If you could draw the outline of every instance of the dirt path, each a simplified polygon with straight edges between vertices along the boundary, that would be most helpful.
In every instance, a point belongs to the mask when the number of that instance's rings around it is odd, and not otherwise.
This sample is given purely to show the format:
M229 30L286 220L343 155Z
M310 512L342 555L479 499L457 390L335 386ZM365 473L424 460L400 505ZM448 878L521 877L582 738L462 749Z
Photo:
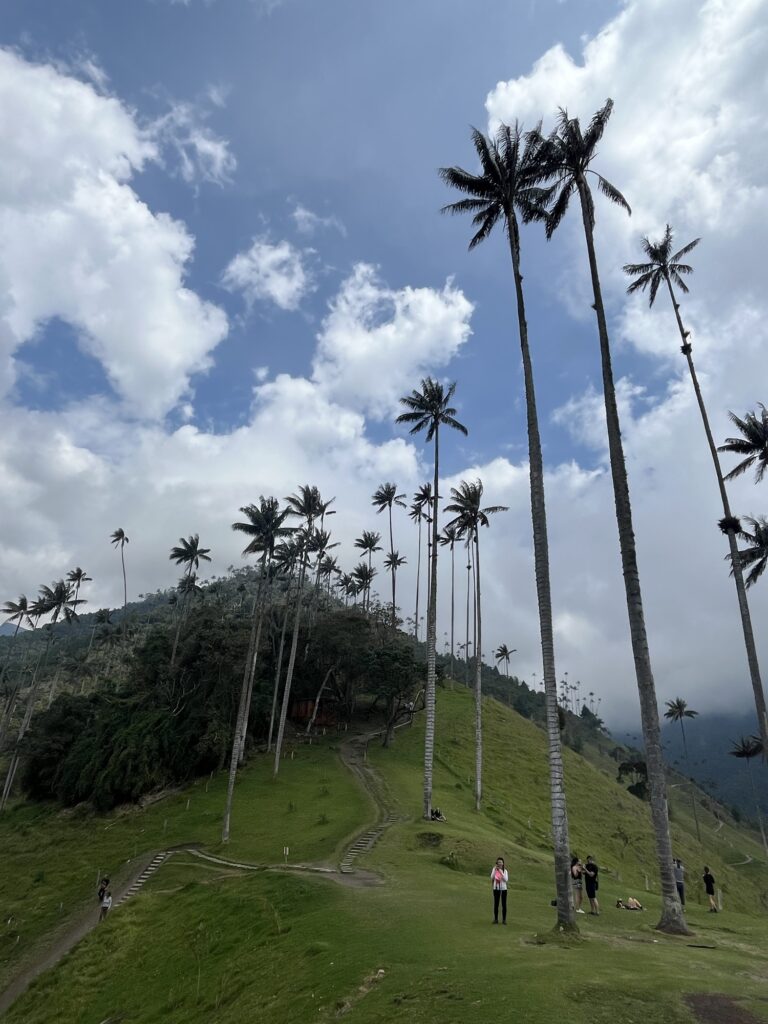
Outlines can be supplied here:
M153 851L133 860L126 877L113 883L113 912L138 893L149 878L174 854L184 853L212 865L248 872L268 871L324 878L349 887L365 888L383 884L381 877L372 872L354 867L356 859L373 848L385 831L400 819L384 781L367 760L367 744L381 733L370 733L344 741L340 749L340 759L371 798L377 809L377 821L356 834L343 850L338 868L327 864L284 864L262 865L232 860L204 852L198 844L188 844L161 851ZM71 918L60 928L47 948L25 967L0 995L0 1015L4 1014L38 976L55 965L81 941L98 923L99 907L94 906L82 910L78 916Z
M704 994L690 994L684 997L684 1001L692 1011L700 1024L762 1024L761 1020L749 1011L739 1006L734 998L724 995L708 993Z

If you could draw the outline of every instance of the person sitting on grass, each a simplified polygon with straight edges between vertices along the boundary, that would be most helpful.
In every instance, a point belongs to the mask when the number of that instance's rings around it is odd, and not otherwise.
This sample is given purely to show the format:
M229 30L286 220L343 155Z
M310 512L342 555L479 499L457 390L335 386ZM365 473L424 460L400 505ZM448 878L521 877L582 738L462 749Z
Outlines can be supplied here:
M616 908L619 909L634 911L641 911L644 909L640 901L633 897L629 897L625 900L618 899L616 903Z

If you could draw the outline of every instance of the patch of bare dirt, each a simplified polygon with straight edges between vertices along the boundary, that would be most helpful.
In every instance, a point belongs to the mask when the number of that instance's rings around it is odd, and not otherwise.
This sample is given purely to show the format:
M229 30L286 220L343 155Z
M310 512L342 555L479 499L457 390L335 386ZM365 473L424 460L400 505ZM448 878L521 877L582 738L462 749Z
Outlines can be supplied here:
M719 994L696 993L685 995L684 1001L694 1014L699 1024L765 1024L762 1020L741 1006L731 997Z

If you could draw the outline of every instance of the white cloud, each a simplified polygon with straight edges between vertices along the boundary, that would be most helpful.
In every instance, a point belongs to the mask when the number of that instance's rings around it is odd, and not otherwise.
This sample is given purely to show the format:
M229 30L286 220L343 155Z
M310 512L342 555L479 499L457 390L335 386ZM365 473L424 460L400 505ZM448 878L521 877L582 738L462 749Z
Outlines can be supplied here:
M329 395L366 412L375 418L384 418L396 410L398 398L413 387L423 373L447 365L470 335L469 323L473 308L461 291L448 282L442 290L406 287L398 290L390 289L380 281L374 268L366 264L358 264L337 295L323 324L313 366L313 377Z
M597 239L603 282L612 316L617 379L650 641L659 695L664 699L681 694L709 709L749 705L751 697L734 590L723 561L727 547L715 524L722 513L703 432L667 297L661 294L652 312L645 299L625 300L622 263L639 261L638 234L658 235L669 220L681 245L700 234L704 238L690 258L696 269L690 297L683 297L683 315L693 332L694 354L717 439L727 434L726 409L746 410L761 398L768 347L768 314L757 247L768 230L768 191L763 174L768 144L759 129L768 95L768 35L761 1L633 0L590 41L577 62L559 44L540 57L529 74L498 85L486 100L490 122L549 118L560 104L585 119L611 95L616 108L600 147L597 168L623 191L634 209L631 220L597 196ZM629 715L636 706L610 479L606 468L602 387L599 381L556 411L555 421L596 452L601 469L574 495L567 480L551 475L548 495L560 666L610 697L607 710ZM579 214L575 209L550 245L566 310L594 323ZM756 511L763 497L746 480L731 485L731 505L741 513ZM621 356L628 345L647 357L648 379L643 382L622 375ZM751 591L753 622L766 621L768 587ZM598 631L584 648L574 624L582 618ZM496 557L510 565L509 579L519 578L514 555L499 549ZM762 645L763 671L768 678L768 650ZM525 672L541 667L522 656Z
M178 170L183 180L190 184L195 184L201 181L219 185L229 182L236 168L236 160L229 148L228 142L215 134L205 122L207 113L197 103L173 102L169 111L154 122L151 127L151 134L157 141L161 149L169 150L178 164ZM210 87L208 93L210 101L217 106L222 106L226 95L220 88Z
M307 265L308 252L297 249L289 242L285 240L273 243L263 236L254 239L250 248L237 254L226 267L222 280L227 289L241 292L249 306L258 301L271 301L283 310L292 311L298 308L303 298L314 289L313 275Z
M333 229L339 232L342 236L346 237L347 233L345 225L334 215L322 216L317 214L300 204L296 205L290 214L299 233L307 236L311 236L321 229Z
M32 65L8 50L0 50L0 129L6 141L0 171L0 390L6 392L14 380L13 353L38 333L52 317L60 317L77 329L79 344L101 362L115 390L134 414L160 417L186 393L190 375L210 366L210 353L227 332L225 314L184 286L185 268L192 256L193 241L183 225L164 214L153 214L128 184L133 175L158 156L155 142L140 129L133 114L117 100L46 65Z

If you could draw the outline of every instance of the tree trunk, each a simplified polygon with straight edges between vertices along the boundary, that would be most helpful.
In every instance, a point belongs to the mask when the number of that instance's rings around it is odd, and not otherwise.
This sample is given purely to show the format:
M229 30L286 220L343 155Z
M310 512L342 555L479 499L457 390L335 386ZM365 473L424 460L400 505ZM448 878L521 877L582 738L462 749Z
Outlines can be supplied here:
M392 504L390 503L388 508L389 518L390 547L392 586L392 628L396 630L396 583L395 579L396 569L394 562L393 524L392 523Z
M300 572L298 580L295 614L291 646L278 728L278 733L276 742L273 775L278 776L285 727L290 701L291 686L295 665L300 623L304 583L307 563L306 558L307 553L302 551ZM308 529L308 538L311 531L311 525Z
M478 530L476 526L474 539L475 549L475 589L476 597L475 692L475 802L476 811L480 810L482 795L482 674L481 591L479 543Z
M557 904L557 927L569 932L577 930L570 877L570 844L557 699L557 688L552 616L551 588L543 463L533 372L529 344L520 261L519 233L514 211L510 210L507 216L516 300L526 402L531 508L535 575L543 669L550 786L550 796Z
M268 737L267 752L270 752L272 748L272 740L277 703L279 695L281 671L284 651L285 638L290 611L290 588L291 580L289 576L288 583L286 589L286 605L283 620L275 678L270 723Z
M768 716L756 648L747 594L739 555L735 530L731 527L725 530L728 540L746 651L763 749L768 753ZM665 274L666 281L682 343L682 350L686 358L716 476L726 523L733 518L717 449L712 434L708 416L695 369L689 336L684 327L670 278Z
M454 679L454 639L455 633L454 629L455 621L455 543L452 539L450 547L451 553L451 638L450 671L451 679Z
M470 638L469 626L470 620L470 606L471 584L470 580L472 567L471 552L470 546L468 541L467 546L467 568L466 603L465 649L465 685L469 688L470 644L469 642Z
M239 740L239 751L238 762L242 764L244 757L245 744L252 700L253 688L260 646L265 606L269 603L272 583L272 578L269 571L271 563L267 562L267 550L262 557L261 574L258 593L258 621L254 639L252 627L251 636L250 671L244 713Z
M659 714L644 616L628 483L613 376L609 338L598 272L586 182L582 179L578 185L593 289L595 309L599 335L610 463L632 647L639 696L650 796L651 815L659 867L663 905L657 929L685 935L688 931L676 887L673 871L664 764L660 736Z
M332 673L336 670L337 666L332 666L326 673L316 696L312 714L305 731L305 735L309 736L315 721L319 707L320 699L328 681Z
M127 581L124 557L124 542L121 542L121 558L122 570L124 581L124 608L123 631L124 637L127 633Z
M417 552L417 569L416 592L415 622L414 631L415 638L418 642L419 624L419 607L420 585L421 553L422 523L422 519L420 516L419 521L418 545Z
M178 644L180 636L181 627L184 619L184 612L189 597L188 593L184 593L182 601L178 607L178 617L171 657L170 668L174 668ZM188 580L191 576L193 563L190 562L186 575Z
M423 815L425 820L431 820L434 746L435 729L436 677L436 624L437 586L437 544L438 510L439 442L439 424L436 424L434 434L434 465L432 535L431 554L428 561L429 571L429 580L427 614L427 672L425 701L426 709L424 772Z

